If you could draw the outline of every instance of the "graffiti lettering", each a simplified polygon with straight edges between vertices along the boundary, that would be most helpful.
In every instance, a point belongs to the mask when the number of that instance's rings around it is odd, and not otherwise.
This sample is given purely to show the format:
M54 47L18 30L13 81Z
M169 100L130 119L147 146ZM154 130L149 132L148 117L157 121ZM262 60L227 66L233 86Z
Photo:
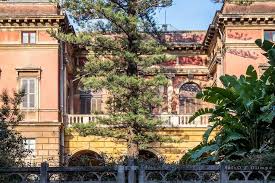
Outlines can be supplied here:
M228 53L238 56L245 58L249 58L255 60L259 58L259 54L255 52L252 52L248 50L242 50L230 49L232 50L228 50Z
M165 34L165 39L167 42L184 43L202 43L205 37L205 34L201 33L167 33L169 34Z
M204 64L204 60L200 57L179 57L179 64L182 65L202 65Z
M243 40L246 41L254 39L253 38L248 36L248 34L247 33L243 33L234 31L229 31L228 36L228 38L239 40Z
M197 56L193 57L184 57L180 56L179 58L178 56L178 62L177 64L177 60L172 60L164 63L161 65L168 66L183 65L196 65L200 66L204 65L204 64L206 60L201 57Z

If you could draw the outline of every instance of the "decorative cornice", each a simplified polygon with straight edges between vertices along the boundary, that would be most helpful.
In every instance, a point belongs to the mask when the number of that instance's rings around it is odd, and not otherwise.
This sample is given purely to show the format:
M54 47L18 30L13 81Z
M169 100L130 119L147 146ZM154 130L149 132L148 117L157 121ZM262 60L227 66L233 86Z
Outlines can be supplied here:
M64 18L64 16L63 16L57 15L59 16L38 16L24 17L20 16L8 17L1 17L0 15L0 27L22 26L47 26L51 27L56 26L60 26L62 22L63 24Z
M201 54L206 54L206 51L203 45L201 44L170 44L167 49L169 51L180 51L188 53L189 52L197 52Z
M40 48L46 49L44 48L48 49L46 48L51 49L55 49L59 47L59 45L57 44L36 44L32 45L16 44L1 44L0 42L0 49L42 49Z
M204 50L208 50L216 32L220 29L222 29L226 26L231 26L231 25L235 26L240 25L242 26L247 25L255 25L259 26L260 25L265 26L270 25L274 26L275 22L275 15L267 13L263 14L256 14L258 13L252 14L222 14L219 10L216 14L212 24L209 26L204 42L203 41Z

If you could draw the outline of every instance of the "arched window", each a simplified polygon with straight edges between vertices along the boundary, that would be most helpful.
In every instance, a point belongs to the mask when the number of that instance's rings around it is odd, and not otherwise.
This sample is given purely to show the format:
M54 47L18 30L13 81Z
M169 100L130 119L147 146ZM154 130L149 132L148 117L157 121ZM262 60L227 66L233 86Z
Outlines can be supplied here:
M195 83L189 82L191 83L186 83L181 86L179 94L179 113L182 114L192 114L201 108L201 101L198 99L196 99L196 94L201 91L201 88Z
M104 164L104 159L97 153L93 151L88 150L84 150L76 153L69 159L68 165L71 166L103 166Z

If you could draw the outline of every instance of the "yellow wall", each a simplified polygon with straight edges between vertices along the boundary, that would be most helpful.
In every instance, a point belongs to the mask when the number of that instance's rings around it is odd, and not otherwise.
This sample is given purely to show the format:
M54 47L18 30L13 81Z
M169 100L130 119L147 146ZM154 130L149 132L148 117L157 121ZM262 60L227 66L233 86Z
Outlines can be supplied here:
M177 140L181 140L181 143L157 143L151 144L148 150L155 154L159 157L163 158L167 162L178 162L181 158L188 150L197 145L202 141L202 136L206 129L207 128L167 128L160 132L161 134L172 137ZM85 150L90 150L100 154L108 155L106 156L116 158L127 153L126 141L119 141L115 139L110 138L106 138L94 136L83 137L78 135L77 133L67 133L65 136L65 152L69 157L73 155L78 152Z

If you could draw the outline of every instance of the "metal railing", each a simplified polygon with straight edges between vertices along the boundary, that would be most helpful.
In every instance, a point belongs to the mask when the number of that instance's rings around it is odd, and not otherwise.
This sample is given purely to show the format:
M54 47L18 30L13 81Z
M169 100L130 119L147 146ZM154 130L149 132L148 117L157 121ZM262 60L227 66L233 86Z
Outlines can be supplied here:
M192 115L168 115L164 114L166 115L157 115L156 117L162 120L163 122L162 128L163 127L171 128L176 127L202 127L204 128L208 126L209 124L209 115L204 115L197 118L192 122L190 124L189 121ZM72 114L68 114L67 116L66 123L66 127L70 127L75 124L81 124L92 123L96 123L98 119L102 118L106 118L109 116L107 115L92 115Z
M216 165L192 165L188 166L174 165L166 165L150 166L146 165L136 166L125 166L121 165L111 166L71 167L51 167L46 163L42 163L40 167L26 168L28 167L16 168L0 168L0 182L7 183L15 182L18 183L25 183L29 182L36 183L81 183L85 182L90 183L163 183L207 183L211 182L214 183L275 183L275 167L245 166L232 166L224 164Z

